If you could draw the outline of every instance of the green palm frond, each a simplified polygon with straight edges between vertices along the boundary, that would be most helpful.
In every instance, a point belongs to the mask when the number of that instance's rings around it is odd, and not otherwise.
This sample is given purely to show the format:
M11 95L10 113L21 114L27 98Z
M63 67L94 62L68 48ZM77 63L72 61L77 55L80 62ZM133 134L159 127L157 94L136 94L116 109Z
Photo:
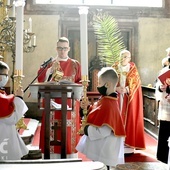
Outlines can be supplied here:
M111 66L113 63L119 61L119 57L120 53L121 50L125 49L125 48L121 34L120 29L119 31L118 25L115 19L111 16L106 13L98 13L100 14L95 14L93 17L93 24L94 32L96 36L97 40L97 45L98 55L106 64Z

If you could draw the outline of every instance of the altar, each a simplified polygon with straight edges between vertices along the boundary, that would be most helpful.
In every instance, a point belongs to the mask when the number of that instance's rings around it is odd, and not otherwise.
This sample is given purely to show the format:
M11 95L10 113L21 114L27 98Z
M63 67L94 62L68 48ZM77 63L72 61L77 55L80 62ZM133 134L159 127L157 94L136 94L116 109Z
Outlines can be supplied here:
M69 169L78 170L82 169L80 170L107 170L107 167L101 162L95 162L89 161L83 162L79 160L69 159L61 159L59 160L54 160L50 161L46 160L32 161L7 161L1 162L0 160L0 170L31 170L45 169L56 170L54 169L63 170L67 170Z
M70 110L74 109L72 104L72 108L68 108L67 105L67 100L68 98L72 99L72 101L76 99L80 99L82 94L82 86L81 84L71 83L71 82L68 84L64 83L52 82L47 82L45 83L37 83L30 85L30 87L31 95L37 98L38 98L38 105L40 110L45 112L45 120L44 139L44 159L50 159L50 112L53 111L57 110L61 110L62 114L61 125L62 128L61 133L61 143L60 141L61 149L61 159L66 158L66 143L67 137L66 139L67 130L66 125L67 111ZM61 104L61 108L51 108L51 99L55 99L56 98L61 98L62 102ZM44 107L40 107L40 104L42 98L44 101Z

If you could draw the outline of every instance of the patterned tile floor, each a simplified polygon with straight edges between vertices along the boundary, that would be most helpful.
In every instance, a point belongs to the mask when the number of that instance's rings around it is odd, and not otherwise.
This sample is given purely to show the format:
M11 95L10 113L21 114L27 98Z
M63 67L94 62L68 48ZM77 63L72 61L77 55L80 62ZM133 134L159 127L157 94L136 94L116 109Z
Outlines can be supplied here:
M138 162L135 162L131 163L126 163L121 165L117 165L117 167L115 168L110 169L112 170L168 170L168 165L160 162L152 162L144 163Z

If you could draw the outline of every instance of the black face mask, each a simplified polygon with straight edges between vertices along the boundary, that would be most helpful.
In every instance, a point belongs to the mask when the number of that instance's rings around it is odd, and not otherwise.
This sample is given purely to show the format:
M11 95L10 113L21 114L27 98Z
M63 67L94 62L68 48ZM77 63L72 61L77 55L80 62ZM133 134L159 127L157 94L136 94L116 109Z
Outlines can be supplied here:
M99 87L97 87L98 92L102 95L105 96L106 96L107 87L106 89L105 85L105 83L103 86Z

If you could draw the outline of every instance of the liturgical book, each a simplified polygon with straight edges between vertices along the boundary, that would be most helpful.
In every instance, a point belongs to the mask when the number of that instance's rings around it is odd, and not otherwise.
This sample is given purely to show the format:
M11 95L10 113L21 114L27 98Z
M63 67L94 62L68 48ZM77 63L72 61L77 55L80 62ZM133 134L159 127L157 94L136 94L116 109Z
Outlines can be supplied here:
M163 83L161 84L165 84L167 78L170 78L170 68L169 70L162 74L158 76L158 79Z

